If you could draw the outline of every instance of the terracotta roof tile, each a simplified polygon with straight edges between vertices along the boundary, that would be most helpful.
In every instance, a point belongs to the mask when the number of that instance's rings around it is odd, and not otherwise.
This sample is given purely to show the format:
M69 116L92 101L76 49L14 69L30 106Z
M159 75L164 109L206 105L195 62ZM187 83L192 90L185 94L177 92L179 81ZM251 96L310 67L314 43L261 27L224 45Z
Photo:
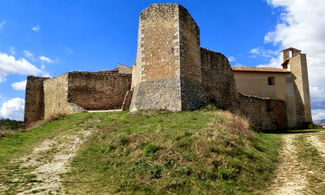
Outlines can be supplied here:
M284 69L278 68L259 67L232 67L232 70L235 72L260 72L277 73L290 73L290 71Z

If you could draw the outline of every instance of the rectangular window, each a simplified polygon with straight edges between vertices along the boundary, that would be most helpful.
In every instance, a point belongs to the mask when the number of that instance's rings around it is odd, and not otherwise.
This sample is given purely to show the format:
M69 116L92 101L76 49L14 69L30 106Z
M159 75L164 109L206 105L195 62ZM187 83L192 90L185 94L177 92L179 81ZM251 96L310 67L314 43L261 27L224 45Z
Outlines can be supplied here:
M268 85L270 85L274 86L275 84L275 77L268 77Z

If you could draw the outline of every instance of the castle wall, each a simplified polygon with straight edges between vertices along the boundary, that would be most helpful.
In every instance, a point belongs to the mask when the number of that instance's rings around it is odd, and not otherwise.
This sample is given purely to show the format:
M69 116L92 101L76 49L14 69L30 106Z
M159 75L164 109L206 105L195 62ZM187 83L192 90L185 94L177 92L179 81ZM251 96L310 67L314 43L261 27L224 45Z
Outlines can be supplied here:
M131 67L121 64L118 65L119 73L124 74L132 74L132 67Z
M27 127L31 125L33 123L44 119L44 98L43 81L49 78L40 77L28 76L27 79L26 89L25 102L24 120L25 124Z
M69 73L67 73L51 79L49 79L44 81L44 102L45 106L44 119L46 120L61 114L69 114L81 112L85 111L83 108L76 105L68 102L68 77Z
M202 81L202 85L204 89L204 95L207 99L208 103L214 103L217 107L222 108L229 108L238 98L238 94L236 85L233 73L230 65L228 60L225 56L220 53L201 48L201 65Z
M220 53L201 48L202 79L202 83L204 90L204 95L207 99L209 103L213 103L219 108L230 110L232 113L242 115L249 120L253 129L258 130L272 130L285 129L287 125L286 103L282 100L276 99L249 96L238 93L234 74L227 58ZM250 86L255 84L250 82Z
M126 92L130 89L131 85L131 75L129 74L108 73L104 74L95 73L87 72L72 72L68 74L68 101L88 110L102 110L117 109L121 109Z
M182 99L182 110L192 110L197 109L201 107L205 104L203 97L203 92L201 74L201 63L200 40L200 32L199 28L194 20L185 8L179 5L179 32L180 64L181 93Z
M287 129L287 124L288 124L287 120L286 105L285 101L281 100L269 99L262 98L250 96L239 94L240 100L239 104L237 108L239 113L244 116L248 119L251 125L254 130L264 130L262 131L271 130L276 130Z
M140 14L140 18L138 40L138 50L136 64L133 69L133 82L132 86L133 90L133 95L130 110L132 111L143 110L156 110L165 109L173 111L179 111L182 109L181 98L180 73L179 34L179 20L178 5L174 4L153 4Z

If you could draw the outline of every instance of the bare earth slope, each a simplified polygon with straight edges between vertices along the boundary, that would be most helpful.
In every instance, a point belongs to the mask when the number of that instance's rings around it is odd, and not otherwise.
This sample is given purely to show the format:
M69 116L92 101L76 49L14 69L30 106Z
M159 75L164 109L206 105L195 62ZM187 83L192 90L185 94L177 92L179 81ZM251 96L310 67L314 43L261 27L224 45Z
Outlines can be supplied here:
M18 184L16 192L18 194L31 194L40 193L45 194L54 193L58 193L62 194L64 192L62 187L60 175L66 173L70 162L75 155L79 147L91 133L89 130L82 130L77 132L66 134L67 133L62 133L50 139L46 139L33 149L33 151L22 158L12 161L19 169L18 173L16 170L11 170L14 175L12 182ZM4 186L0 186L0 191L4 190Z

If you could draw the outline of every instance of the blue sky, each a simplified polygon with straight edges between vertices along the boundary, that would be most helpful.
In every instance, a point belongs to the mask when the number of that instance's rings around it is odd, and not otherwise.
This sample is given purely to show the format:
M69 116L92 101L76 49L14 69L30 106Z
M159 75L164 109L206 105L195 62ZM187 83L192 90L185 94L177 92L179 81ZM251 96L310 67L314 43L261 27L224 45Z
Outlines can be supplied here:
M46 0L0 0L1 4L0 11L0 117L22 119L24 93L24 82L29 74L41 76L55 76L70 71L94 71L112 69L116 67L119 62L131 66L135 61L137 42L137 31L139 12L153 3L178 3L187 8L201 29L201 45L206 48L221 52L231 59L231 65L256 66L260 65L271 66L279 66L279 50L289 46L297 47L307 53L307 57L313 58L312 63L317 64L321 56L309 56L309 52L315 52L314 45L305 43L309 35L307 31L303 38L297 36L295 40L283 34L291 28L296 28L298 19L305 18L305 23L315 23L315 26L309 26L316 34L324 32L313 42L321 41L325 42L325 28L316 29L316 25L321 25L312 21L317 16L305 16L302 10L310 8L313 12L324 7L322 0L297 0L295 4L288 0L220 0L216 1L210 0L192 1L188 0L178 1L123 0L117 1L91 0L58 0L54 1ZM313 106L315 118L325 118L325 104L323 100L325 79L321 74L311 82ZM318 73L325 66L318 66ZM325 51L325 47L317 50L319 52ZM321 22L325 22L325 18L321 17ZM300 31L305 31L304 27L300 27ZM324 16L320 9L318 14Z

